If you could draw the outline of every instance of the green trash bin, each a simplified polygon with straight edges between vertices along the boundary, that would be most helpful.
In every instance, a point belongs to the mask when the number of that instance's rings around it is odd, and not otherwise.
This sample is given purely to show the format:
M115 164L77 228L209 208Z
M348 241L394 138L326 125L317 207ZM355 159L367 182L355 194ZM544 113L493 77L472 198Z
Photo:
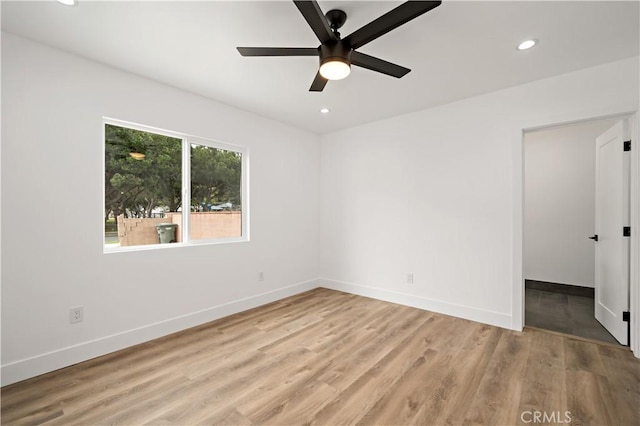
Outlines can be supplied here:
M177 224L169 223L161 223L156 225L158 235L160 244L175 243L176 241L176 230L178 226Z

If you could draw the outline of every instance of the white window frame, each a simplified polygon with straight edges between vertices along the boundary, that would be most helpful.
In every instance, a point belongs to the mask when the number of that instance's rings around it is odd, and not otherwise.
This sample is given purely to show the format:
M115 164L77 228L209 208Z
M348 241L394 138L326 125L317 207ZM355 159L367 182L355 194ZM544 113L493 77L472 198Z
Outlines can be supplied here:
M112 125L161 135L182 140L182 204L181 242L168 244L153 244L132 246L114 247L105 244L104 223L101 224L101 228L104 253L112 253L175 248L179 247L246 242L250 241L249 222L249 149L246 147L201 137L111 118L103 117L102 122L102 212L106 203L105 194L106 183L105 178L106 163L104 154L106 149L106 125ZM192 144L241 153L241 237L229 237L191 240L189 233L189 218L191 211L191 148Z

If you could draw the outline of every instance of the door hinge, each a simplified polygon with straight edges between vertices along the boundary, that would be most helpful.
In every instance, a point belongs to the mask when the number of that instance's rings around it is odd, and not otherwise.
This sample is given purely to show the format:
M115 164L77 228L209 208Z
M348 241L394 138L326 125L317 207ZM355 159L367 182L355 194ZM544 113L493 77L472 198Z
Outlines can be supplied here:
M630 226L627 226L623 227L623 236L626 237L630 237L631 235L631 230Z
M623 321L626 322L630 322L630 311L623 311L622 318Z
M629 141L624 141L623 148L624 151L626 152L631 150L631 140L627 140Z

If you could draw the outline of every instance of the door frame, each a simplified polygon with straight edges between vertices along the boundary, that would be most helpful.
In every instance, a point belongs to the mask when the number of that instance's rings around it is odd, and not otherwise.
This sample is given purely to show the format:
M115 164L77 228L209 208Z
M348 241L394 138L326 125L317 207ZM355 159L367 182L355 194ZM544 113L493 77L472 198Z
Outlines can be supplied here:
M525 284L524 279L524 138L526 132L605 119L625 118L629 119L629 134L632 140L630 175L630 224L632 231L630 239L630 288L631 336L630 347L636 357L640 359L640 220L640 142L639 137L640 117L636 105L624 104L603 109L597 108L571 113L560 116L545 117L531 120L524 120L514 123L513 145L513 209L512 232L512 254L513 276L511 316L512 320L511 329L522 331L524 327Z

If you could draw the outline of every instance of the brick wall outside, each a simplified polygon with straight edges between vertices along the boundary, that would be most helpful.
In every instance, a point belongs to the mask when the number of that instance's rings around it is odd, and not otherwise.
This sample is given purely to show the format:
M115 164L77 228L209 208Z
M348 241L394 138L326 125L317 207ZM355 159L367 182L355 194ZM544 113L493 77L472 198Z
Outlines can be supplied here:
M156 229L157 224L169 222L166 218L124 218L124 214L117 217L118 238L121 246L128 246L154 244L158 243L158 235Z
M168 213L165 218L125 218L121 214L117 219L119 245L124 246L158 244L159 240L156 225L163 223L173 223L178 225L177 232L177 242L182 241L182 231L181 226L183 214L179 213ZM218 212L197 212L191 213L190 218L191 231L190 236L192 240L241 236L241 211L220 211Z

